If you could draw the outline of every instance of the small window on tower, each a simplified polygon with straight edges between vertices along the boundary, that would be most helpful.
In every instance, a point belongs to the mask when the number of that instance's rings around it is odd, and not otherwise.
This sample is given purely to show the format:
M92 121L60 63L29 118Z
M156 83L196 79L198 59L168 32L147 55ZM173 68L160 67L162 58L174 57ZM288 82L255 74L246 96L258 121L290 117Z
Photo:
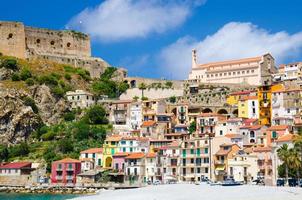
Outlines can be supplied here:
M67 47L71 47L71 43L69 41L67 44Z
M10 33L9 32L8 39L10 39L14 36L12 35L14 34Z
M50 44L53 45L56 43L53 41L51 41Z
M40 43L40 39L37 39L36 42L37 43L39 44Z

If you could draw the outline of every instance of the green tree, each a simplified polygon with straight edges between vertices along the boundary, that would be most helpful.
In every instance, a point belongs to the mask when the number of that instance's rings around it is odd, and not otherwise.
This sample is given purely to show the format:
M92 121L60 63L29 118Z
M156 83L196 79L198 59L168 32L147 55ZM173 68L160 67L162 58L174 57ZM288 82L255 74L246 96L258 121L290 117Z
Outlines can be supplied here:
M9 157L9 152L7 147L2 145L0 145L0 162L6 161Z
M172 88L173 86L173 82L171 81L167 81L166 80L165 85L167 88Z
M24 81L25 81L33 76L32 75L32 74L30 70L26 68L23 68L20 73L20 79Z
M290 152L288 148L288 145L287 144L283 144L277 151L277 154L279 158L283 163L285 168L285 181L287 185L288 183L288 178L290 162L291 161L290 158Z
M105 109L101 106L100 105L96 105L91 107L86 111L86 113L83 118L84 121L90 124L108 124L108 121L106 117L106 113Z
M2 62L0 66L1 67L2 67L13 70L15 71L19 69L18 63L16 59L14 58L7 58L3 60L2 61Z
M134 96L133 99L134 101L138 101L139 97L138 96Z
M75 113L72 111L68 111L70 112L66 112L63 117L64 117L64 120L67 121L71 121L75 120Z
M299 182L300 176L300 170L302 165L301 164L300 154L299 153L297 149L293 148L290 148L292 149L289 149L289 159L290 165L289 167L296 172L296 174Z
M141 91L142 93L141 98L145 97L144 96L144 91L147 87L145 83L140 83L138 87Z
M195 132L196 130L196 122L194 121L190 123L189 128L189 133L191 134Z
M176 97L175 96L171 96L170 98L169 96L169 101L172 103L176 103Z

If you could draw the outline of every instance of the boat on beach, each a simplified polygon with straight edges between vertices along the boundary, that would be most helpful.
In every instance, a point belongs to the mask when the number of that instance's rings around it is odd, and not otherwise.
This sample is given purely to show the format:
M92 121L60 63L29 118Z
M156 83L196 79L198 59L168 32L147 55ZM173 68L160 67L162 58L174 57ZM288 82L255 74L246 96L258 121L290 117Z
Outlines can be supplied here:
M221 185L224 186L238 186L243 184L241 183L236 181L232 178L228 178L224 181L223 181Z

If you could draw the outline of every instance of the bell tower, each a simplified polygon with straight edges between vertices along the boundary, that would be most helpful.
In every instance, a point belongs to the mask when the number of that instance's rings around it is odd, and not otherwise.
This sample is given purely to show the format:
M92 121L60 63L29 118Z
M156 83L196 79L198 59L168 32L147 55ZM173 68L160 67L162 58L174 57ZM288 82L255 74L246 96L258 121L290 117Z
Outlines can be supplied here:
M197 50L196 49L192 49L192 69L197 68Z

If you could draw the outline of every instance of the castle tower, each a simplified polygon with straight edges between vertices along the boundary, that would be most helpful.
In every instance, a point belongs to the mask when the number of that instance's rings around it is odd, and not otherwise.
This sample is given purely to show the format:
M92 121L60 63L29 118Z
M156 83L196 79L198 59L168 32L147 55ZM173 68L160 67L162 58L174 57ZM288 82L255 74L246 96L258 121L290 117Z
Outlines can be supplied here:
M197 50L196 49L192 49L192 69L193 69L197 68L198 64L197 66Z
M24 27L23 23L17 22L10 22L0 21L0 52L6 55L12 56L20 58L25 58L26 51L25 38L25 34Z

